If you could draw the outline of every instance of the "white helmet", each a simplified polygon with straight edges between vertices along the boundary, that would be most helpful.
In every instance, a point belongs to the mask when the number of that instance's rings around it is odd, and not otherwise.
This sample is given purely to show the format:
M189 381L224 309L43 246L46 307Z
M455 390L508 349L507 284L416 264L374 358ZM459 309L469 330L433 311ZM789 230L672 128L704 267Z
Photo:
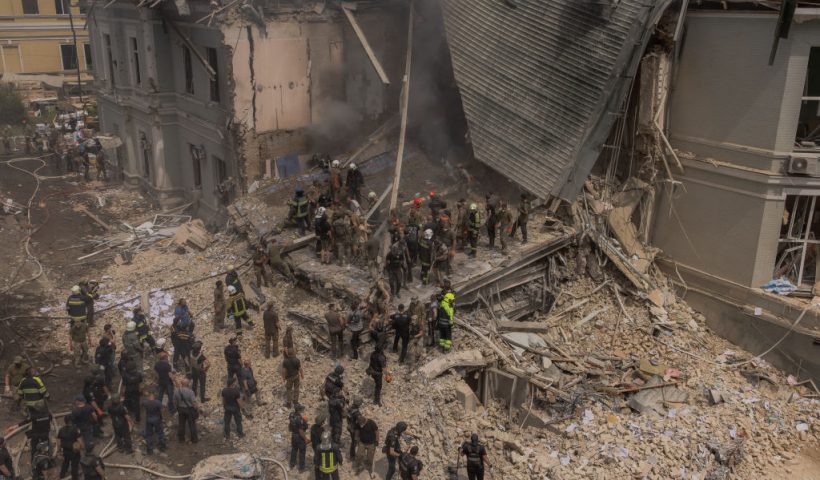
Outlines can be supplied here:
M75 285L71 288L71 292L74 294L79 294L81 291L81 289L79 285Z
M235 270L235 266L231 264L231 265L228 266L228 271L233 271Z
M469 208L471 209L469 210L475 211L473 210L477 210L477 205L475 203L471 203Z
M377 194L375 192L371 191L370 193L369 191L368 198L374 199L377 198Z
M162 348L165 344L166 343L166 339L165 338L161 338L156 341L156 346Z
M317 212L315 217L317 218L321 218L325 213L326 212L326 208L324 207L319 207L317 210Z
M357 168L356 164L354 163L350 163L349 165L349 169L352 170L356 170Z
M130 332L135 330L136 328L136 323L133 321L129 321L126 325L126 331Z
M428 229L424 231L424 237L427 241L428 240L432 239L433 235L433 231L432 229Z
M338 168L340 165L340 161L338 160L333 160L331 164L332 167L334 167Z
M232 295L235 294L236 294L237 291L235 286L231 285L232 286L228 286L228 293Z

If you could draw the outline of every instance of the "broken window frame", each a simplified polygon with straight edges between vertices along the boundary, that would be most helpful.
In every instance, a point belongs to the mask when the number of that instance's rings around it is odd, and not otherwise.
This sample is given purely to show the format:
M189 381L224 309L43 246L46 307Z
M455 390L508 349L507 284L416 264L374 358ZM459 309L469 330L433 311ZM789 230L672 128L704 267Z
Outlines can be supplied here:
M798 151L820 151L820 46L811 46L808 58L800 107L798 115L798 121L793 150ZM806 117L814 115L816 125L812 128L811 124L805 121ZM810 143L805 146L803 142Z
M197 190L202 189L202 165L206 157L204 145L197 146L193 144L189 144L189 149L192 161L192 166L193 188Z
M109 86L112 88L116 87L115 69L115 65L111 40L111 37L109 33L103 33L103 44L105 51L105 59L107 63L107 66Z
M820 251L820 241L817 234L813 229L813 225L820 221L820 213L816 212L820 204L818 195L804 195L796 194L786 196L784 215L788 212L788 226L785 232L781 232L778 241L778 250L774 269L775 277L785 276L797 287L803 285L806 278L806 261L810 250L814 251L816 266L818 263L817 256ZM794 264L785 271L783 269L789 260ZM815 267L814 282L819 280L817 273L819 269ZM793 271L795 262L798 270Z
M129 48L131 51L131 62L132 82L134 86L138 86L142 85L141 78L140 62L138 41L136 37L129 37L128 44Z
M73 44L59 44L60 52L62 71L75 70L78 68L79 61L77 54L77 47Z
M39 6L39 0L21 0L21 3L23 15L40 15Z
M210 86L209 97L212 102L220 103L221 99L221 94L219 86L218 52L216 48L207 47L206 50L206 56L208 63L215 73L215 75L210 80Z
M90 72L93 71L93 66L94 62L93 59L93 55L90 43L84 43L83 46L85 60L86 70Z
M183 59L183 63L185 87L185 93L192 95L195 95L193 75L192 58L192 53L190 49L187 45L182 45Z

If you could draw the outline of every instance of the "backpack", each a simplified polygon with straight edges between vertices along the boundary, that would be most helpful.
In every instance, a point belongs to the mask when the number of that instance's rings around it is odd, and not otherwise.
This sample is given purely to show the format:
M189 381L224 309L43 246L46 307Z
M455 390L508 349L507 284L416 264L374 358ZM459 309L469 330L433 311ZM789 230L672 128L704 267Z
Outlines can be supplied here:
M288 428L291 433L297 434L301 429L303 425L301 416L295 412L290 414L289 423Z
M463 449L466 455L468 468L480 468L482 465L480 451L480 446L474 446L471 444L466 444Z
M397 438L397 434L394 429L390 429L387 434L385 438L385 442L382 449L382 453L387 454L391 445L395 443Z

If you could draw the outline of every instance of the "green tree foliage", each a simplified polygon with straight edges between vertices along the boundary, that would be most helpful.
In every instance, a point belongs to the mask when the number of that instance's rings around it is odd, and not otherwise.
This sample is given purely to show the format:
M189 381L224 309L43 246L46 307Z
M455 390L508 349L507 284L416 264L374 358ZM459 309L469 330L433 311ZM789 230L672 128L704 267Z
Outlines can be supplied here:
M27 117L25 108L21 97L10 83L0 83L0 124L17 125L21 124Z

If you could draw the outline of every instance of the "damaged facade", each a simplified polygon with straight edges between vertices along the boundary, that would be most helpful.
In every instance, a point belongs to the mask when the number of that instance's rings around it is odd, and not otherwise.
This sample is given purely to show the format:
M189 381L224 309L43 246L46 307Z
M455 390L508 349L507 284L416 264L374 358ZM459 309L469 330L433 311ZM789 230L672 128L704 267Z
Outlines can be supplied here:
M387 76L397 81L387 86L376 71L341 9L302 7L302 2L258 2L253 6L220 9L203 0L174 2L96 2L89 24L94 57L100 67L96 78L102 131L121 136L125 145L116 152L127 182L139 186L166 208L192 202L201 217L217 218L225 205L260 178L290 175L301 170L316 148L326 152L346 146L337 143L340 130L350 133L347 138L378 123L397 103L405 35L390 20L404 14L404 7L361 8L353 13L373 46L374 54L381 59Z

